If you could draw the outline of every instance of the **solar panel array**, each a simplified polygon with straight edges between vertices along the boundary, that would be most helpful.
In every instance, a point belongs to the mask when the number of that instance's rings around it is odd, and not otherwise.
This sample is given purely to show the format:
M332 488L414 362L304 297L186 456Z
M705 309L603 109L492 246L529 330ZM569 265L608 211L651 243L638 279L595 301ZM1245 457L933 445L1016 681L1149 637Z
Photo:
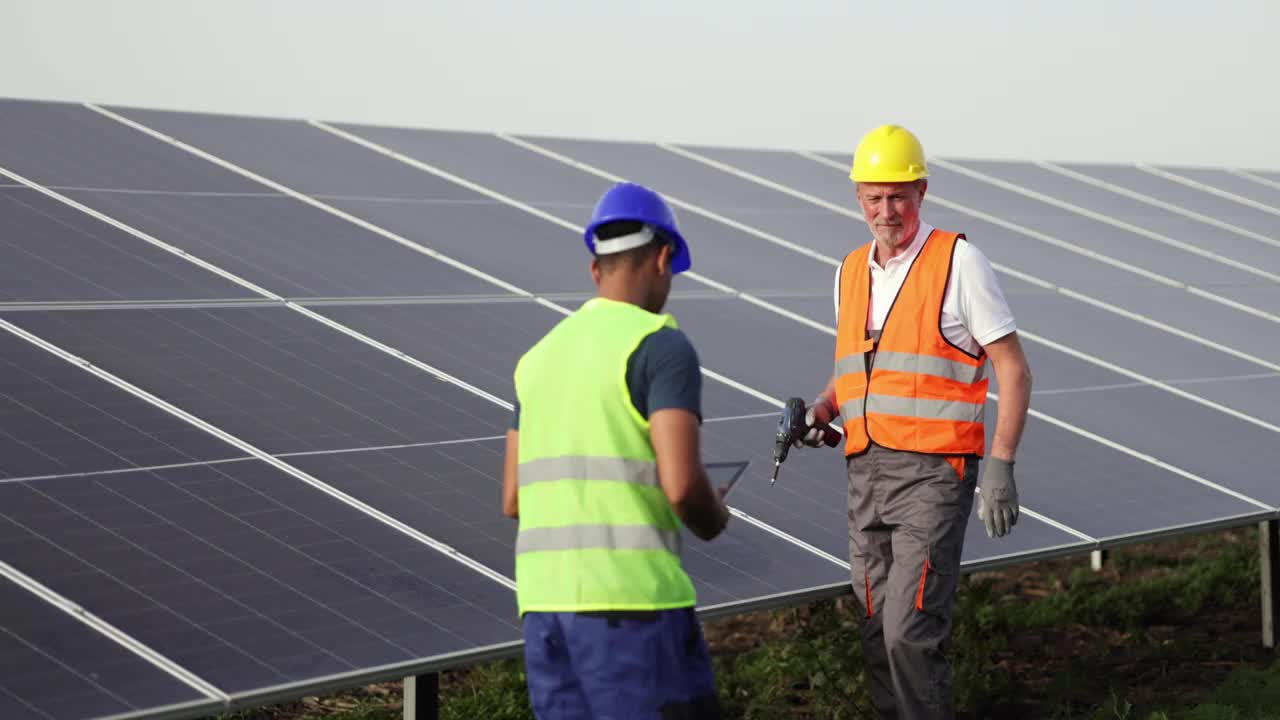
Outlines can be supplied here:
M670 307L697 347L705 369L705 459L754 463L732 496L735 518L723 538L684 543L704 613L731 612L843 592L848 587L846 489L839 452L794 451L774 487L765 479L780 400L820 388L832 367L835 265L866 237L845 173L848 156L506 136L0 100L0 699L0 717L50 718L187 716L462 664L519 651L512 578L515 524L499 515L502 439L513 398L512 370L522 351L593 292L579 231L598 195L618 178L650 184L672 200L691 244L695 272L677 278ZM994 262L1023 334L1037 383L1017 469L1024 514L1012 535L992 541L971 521L963 557L969 570L1275 516L1280 505L1280 327L1280 173L934 159L925 219L965 234Z

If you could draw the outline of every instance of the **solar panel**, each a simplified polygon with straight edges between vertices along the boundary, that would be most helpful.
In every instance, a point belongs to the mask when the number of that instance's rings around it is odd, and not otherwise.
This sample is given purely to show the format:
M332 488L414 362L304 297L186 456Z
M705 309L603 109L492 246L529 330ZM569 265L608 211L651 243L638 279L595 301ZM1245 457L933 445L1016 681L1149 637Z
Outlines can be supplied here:
M1065 167L1101 180L1122 186L1133 190L1191 210L1206 214L1275 239L1280 210L1272 207L1262 209L1226 198L1137 167L1089 164L1064 164Z
M171 194L177 192L261 194L262 189L248 184L230 174L211 173L207 161L174 151L161 143L141 143L137 132L118 123L104 122L102 117L87 111L79 104L0 99L0 166L12 172L27 173L47 187L57 189L90 188Z
M1280 171L1275 171L1257 170L1253 172L1247 172L1250 179L1274 188L1280 181Z
M1100 214L1101 220L984 182L960 183L962 174L939 164L937 168L931 168L931 178L941 188L952 189L944 194L947 199L984 212L1000 211L1002 217L1023 225L1034 221L1038 230L1079 247L1146 271L1228 293L1233 285L1263 282L1248 271L1249 256L1266 254L1275 250L1256 241L1241 238L1229 246L1242 245L1252 252L1238 253L1244 257L1223 256L1215 244L1211 250L1194 241L1198 237L1183 231L1176 234L1156 233L1142 226L1153 237L1131 231L1132 223L1119 227L1103 220L1111 218Z
M229 694L304 679L449 653L517 638L512 595L504 586L256 459L229 463L136 471L104 477L68 477L1 484L0 505L10 525L5 555L15 567Z
M525 213L470 191L464 191L456 184L416 170L297 121L265 121L241 118L211 118L182 113L148 113L135 116L131 110L121 110L124 115L138 118L175 137L190 138L217 150L218 155L293 189L322 196L330 207L354 214L387 230L423 244L499 278L520 277L520 287L539 293L594 293L580 246L564 242L564 230L551 224L530 222ZM306 159L334 158L342 172L315 172ZM498 286L486 284L464 292L494 292ZM391 196L377 194L409 177ZM455 292L443 286L434 292L422 291L413 294L449 294ZM395 295L389 288L362 294ZM283 132L291 137L287 143L276 141ZM411 187L413 194L406 202L403 193ZM472 277L454 270L453 276ZM354 184L372 177L380 180ZM389 261L375 263L380 269Z
M34 190L23 187L0 189L0 242L6 245L4 266L0 270L0 301L52 302L81 301L129 301L235 298L250 297L250 292L158 248L141 246L127 234Z
M251 282L286 297L410 296L492 293L495 288L476 277L455 271L431 258L283 196L245 197L103 193L64 191L68 196L97 208L130 225L196 255Z
M193 688L122 647L83 622L8 579L0 577L0 608L4 608L4 625L0 627L0 716L8 718L41 717L57 719L128 714L137 711L186 708L188 712L209 711L217 705ZM0 523L3 540L15 537L10 523Z
M239 457L245 455L229 444L159 409L8 333L0 333L0 442L0 481L86 473L102 473L149 466L160 466Z
M1022 190L1041 194L1063 203L1069 203L1116 220L1126 220L1154 232L1223 253L1224 257L1255 264L1258 268L1272 272L1280 271L1280 261L1274 249L1279 245L1259 241L1252 232L1236 226L1225 227L1221 219L1196 213L1184 207L1126 188L1118 192L1104 182L1057 165L1044 166L1027 163L964 160L955 164L961 169L973 171L1013 185ZM1219 171L1215 175L1219 180L1229 178L1266 192L1268 187ZM1271 239L1280 244L1273 230Z
M705 366L703 449L708 461L752 463L730 497L736 514L726 535L709 544L686 535L683 554L705 612L731 612L841 593L848 587L847 481L839 452L793 451L775 486L767 478L779 399L812 393L831 371L834 267L865 236L841 156L528 138L0 100L0 224L0 363L0 554L13 570L0 581L0 652L27 662L0 664L0 712L79 718L117 713L207 715L211 710L436 669L518 651L520 636L511 586L515 524L498 513L502 453L515 361L549 327L593 293L579 229L597 195L617 176L649 183L674 199L700 275L677 280L671 306ZM1280 281L1272 187L1238 173L1077 167L1130 190L1126 193L1037 165L938 161L925 219L967 233L998 266L1038 379L1018 464L1024 514L1012 536L993 540L970 521L963 562L973 569L1275 516L1280 496L1270 479L1277 457ZM83 622L63 609L80 606L98 620Z
M1280 208L1280 186L1261 183L1231 171L1213 168L1190 167L1159 165L1157 169L1175 174L1179 176L1243 198L1268 205L1274 208Z
M444 440L488 435L508 418L504 408L435 378L287 308L262 308L131 310L106 310L90 312L26 312L12 318L12 322L122 378L144 386L169 401L271 453L293 452L408 443L429 439Z

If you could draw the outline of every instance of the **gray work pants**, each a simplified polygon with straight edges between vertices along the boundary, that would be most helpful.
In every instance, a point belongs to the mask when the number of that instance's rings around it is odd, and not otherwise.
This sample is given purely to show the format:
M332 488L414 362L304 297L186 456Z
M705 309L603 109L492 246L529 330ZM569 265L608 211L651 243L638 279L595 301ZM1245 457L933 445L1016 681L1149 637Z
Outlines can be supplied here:
M979 462L977 456L951 457L891 450L872 444L867 451L848 459L851 576L854 594L860 606L862 621L861 643L871 679L873 701L879 718L919 720L953 717L953 671L945 655L951 635L951 616L967 520L972 509Z

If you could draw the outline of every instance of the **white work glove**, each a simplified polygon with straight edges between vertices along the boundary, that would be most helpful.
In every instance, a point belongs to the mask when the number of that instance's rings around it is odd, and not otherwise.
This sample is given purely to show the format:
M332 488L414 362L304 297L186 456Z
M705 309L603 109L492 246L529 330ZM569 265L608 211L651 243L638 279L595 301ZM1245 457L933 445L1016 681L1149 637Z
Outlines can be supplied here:
M805 416L805 423L808 428L807 433L793 444L797 448L803 445L817 448L825 443L829 434L835 432L828 426L836 415L833 406L824 399L819 398L807 408Z
M1010 532L1017 521L1019 513L1016 485L1013 475L1013 461L1008 461L995 457L987 457L979 485L979 496L977 506L977 512L984 524L988 537L1002 537Z

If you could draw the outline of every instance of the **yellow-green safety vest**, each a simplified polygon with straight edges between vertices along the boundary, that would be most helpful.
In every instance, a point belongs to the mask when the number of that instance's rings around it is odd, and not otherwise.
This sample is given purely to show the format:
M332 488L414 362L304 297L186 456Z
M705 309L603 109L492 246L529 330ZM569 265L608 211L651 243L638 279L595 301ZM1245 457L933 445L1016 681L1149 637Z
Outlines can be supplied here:
M553 328L519 360L514 376L520 408L518 452L519 527L516 544L516 577L519 612L578 612L600 610L655 610L694 606L696 592L680 561L682 526L661 488L647 420L633 405L626 375L628 359L644 338L664 327L678 327L671 314L655 314L628 303L594 298Z

